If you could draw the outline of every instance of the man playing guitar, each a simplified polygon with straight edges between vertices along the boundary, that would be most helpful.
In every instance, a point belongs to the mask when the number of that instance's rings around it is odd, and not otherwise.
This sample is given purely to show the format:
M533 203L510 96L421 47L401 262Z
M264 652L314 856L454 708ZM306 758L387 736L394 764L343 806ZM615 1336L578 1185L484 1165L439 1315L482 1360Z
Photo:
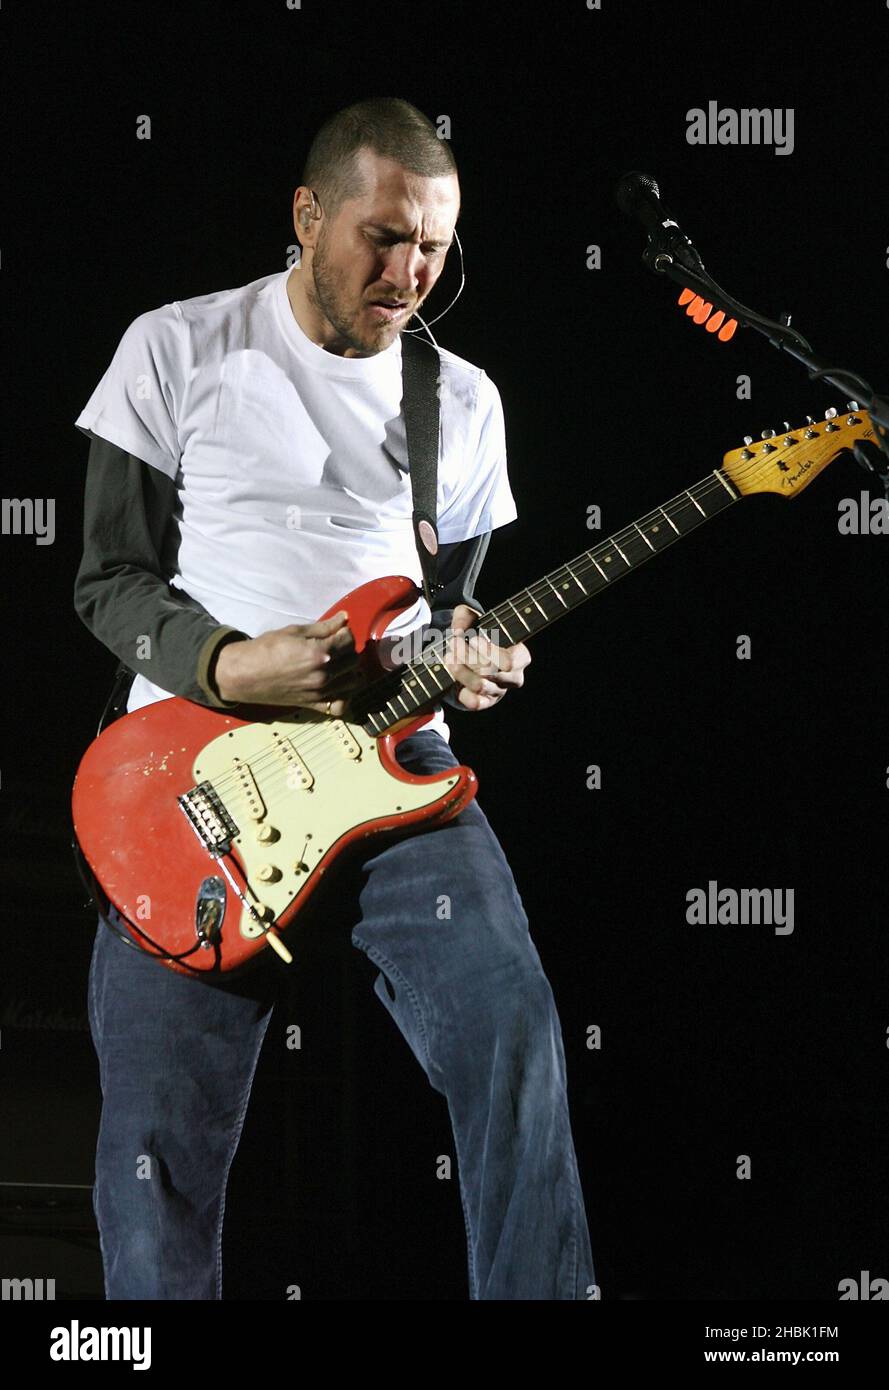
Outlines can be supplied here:
M133 672L128 712L174 695L222 710L243 705L304 706L338 719L363 681L345 614L314 620L361 582L396 573L419 578L401 400L402 331L440 279L461 200L454 156L424 115L402 100L361 101L329 118L312 144L292 212L302 254L298 265L243 287L168 304L134 320L77 424L90 438L83 553L75 590L75 608L92 633ZM468 1241L469 1296L473 1299L588 1299L595 1279L566 1098L565 1058L558 1015L509 866L476 801L447 823L362 850L363 883L351 941L379 968L374 988L450 1111ZM94 1194L108 1299L219 1299L225 1192L275 994L267 963L242 980L198 982L163 968L99 923L90 971L89 1015L104 1091ZM499 392L482 370L441 348L441 431L438 485L439 575L443 585L432 612L423 598L391 626L393 643L436 625L450 632L443 659L456 684L443 700L469 710L490 709L522 681L530 657L525 645L483 645L470 631L480 613L473 591L492 529L514 520ZM457 765L440 703L431 722L399 744L398 760L421 775Z

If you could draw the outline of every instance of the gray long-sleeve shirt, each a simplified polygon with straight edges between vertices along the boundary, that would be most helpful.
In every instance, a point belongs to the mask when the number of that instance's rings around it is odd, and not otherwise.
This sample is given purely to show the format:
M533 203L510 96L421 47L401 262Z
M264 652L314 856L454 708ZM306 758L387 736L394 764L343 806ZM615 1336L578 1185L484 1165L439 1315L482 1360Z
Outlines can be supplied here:
M74 587L74 607L87 628L131 673L142 672L160 689L218 709L237 707L221 698L214 680L216 656L228 641L250 639L248 634L218 622L199 602L169 582L177 570L179 501L174 481L136 456L93 434L88 458L84 504L84 548ZM463 602L481 613L484 609L473 594L490 539L490 531L467 540L439 546L438 577L442 587L433 604L430 626L443 630L448 626L454 608Z

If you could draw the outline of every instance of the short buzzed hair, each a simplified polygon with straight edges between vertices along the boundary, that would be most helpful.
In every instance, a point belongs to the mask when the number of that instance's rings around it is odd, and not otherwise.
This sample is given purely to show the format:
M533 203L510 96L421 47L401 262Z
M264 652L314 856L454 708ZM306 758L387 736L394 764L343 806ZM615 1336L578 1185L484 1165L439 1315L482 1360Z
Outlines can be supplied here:
M355 160L359 150L367 148L381 156L395 161L413 173L426 177L442 177L457 173L456 161L447 140L440 138L433 123L412 104L401 98L376 98L361 101L339 111L327 119L318 131L308 152L301 183L317 192L323 212L332 221L345 201L361 196L365 188Z

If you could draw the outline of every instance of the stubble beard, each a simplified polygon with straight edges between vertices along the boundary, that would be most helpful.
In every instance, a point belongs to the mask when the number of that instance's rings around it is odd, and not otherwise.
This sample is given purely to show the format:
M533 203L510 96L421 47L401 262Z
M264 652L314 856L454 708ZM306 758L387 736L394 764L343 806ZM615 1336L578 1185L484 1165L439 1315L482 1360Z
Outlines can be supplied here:
M306 290L307 297L316 309L333 327L350 348L363 354L375 354L389 347L408 319L400 320L395 324L380 323L374 328L362 329L360 321L365 312L364 303L356 309L349 308L349 294L344 274L328 264L323 233L313 254L311 278Z

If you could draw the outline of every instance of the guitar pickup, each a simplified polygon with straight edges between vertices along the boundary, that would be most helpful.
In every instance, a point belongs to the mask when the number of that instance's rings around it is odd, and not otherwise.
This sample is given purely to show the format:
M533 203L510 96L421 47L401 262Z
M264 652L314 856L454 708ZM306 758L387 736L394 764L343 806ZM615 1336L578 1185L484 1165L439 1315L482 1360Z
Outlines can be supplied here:
M266 814L266 808L249 762L235 756L232 761L233 773L237 780L242 795L241 800L246 803L249 818L256 822L260 822Z
M287 784L291 789L300 788L304 790L311 790L314 783L314 777L309 767L297 749L292 737L284 736L277 728L272 730L276 750L287 768Z

